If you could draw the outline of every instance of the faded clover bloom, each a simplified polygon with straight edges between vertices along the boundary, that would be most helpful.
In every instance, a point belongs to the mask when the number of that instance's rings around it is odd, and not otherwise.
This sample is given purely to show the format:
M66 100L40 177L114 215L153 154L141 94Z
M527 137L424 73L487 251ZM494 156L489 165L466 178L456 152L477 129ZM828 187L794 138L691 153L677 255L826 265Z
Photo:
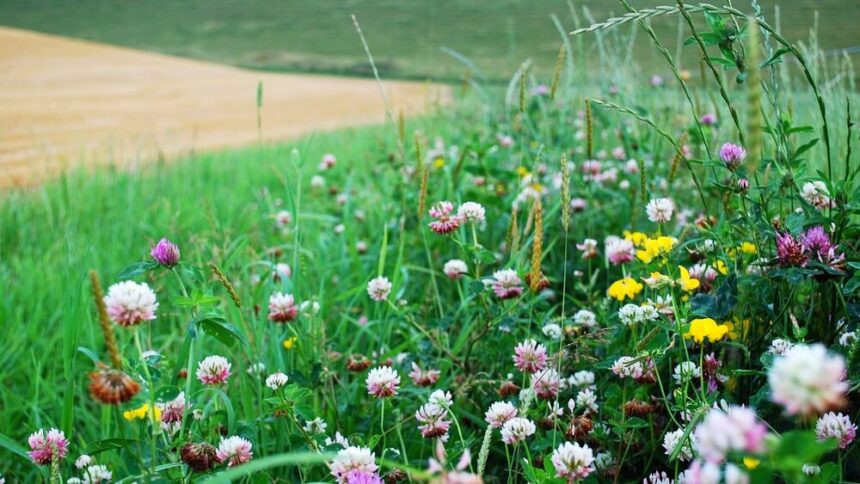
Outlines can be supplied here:
M425 370L420 367L414 362L412 362L412 370L408 375L415 385L422 387L426 387L434 385L440 376L440 371L435 369L429 369Z
M522 282L515 270L509 269L503 269L493 273L493 279L484 280L485 285L487 284L491 285L492 289L496 296L502 299L510 299L520 296L523 292Z
M49 465L54 461L61 461L68 453L69 442L62 431L53 428L47 431L40 429L29 436L28 443L31 449L28 454L32 461L38 465Z
M338 483L342 484L346 484L350 481L348 475L353 471L358 471L365 474L376 474L378 467L375 463L375 455L368 447L360 447L350 446L340 450L329 465L331 475L335 477Z
M430 229L437 234L443 235L451 233L457 230L460 226L462 219L459 215L452 215L453 207L453 203L446 201L442 201L433 206L429 210L430 217L436 219L429 224Z
M711 409L702 422L696 427L693 437L700 455L708 462L717 463L722 462L730 451L736 451L754 453L761 453L764 449L764 438L767 432L766 426L759 422L755 412L747 408L735 406L731 406L725 411L718 408Z
M247 440L238 436L232 436L226 439L222 438L216 452L216 456L219 462L224 463L229 467L233 467L250 461L253 455L252 450L252 444Z
M485 419L492 428L500 428L508 421L515 417L518 412L517 408L507 402L502 401L498 402L494 402L486 412L485 415Z
M593 328L597 323L596 315L591 311L585 309L581 309L573 316L573 320L576 325L581 326L588 328Z
M459 279L468 272L468 268L466 263L459 259L451 259L445 263L443 267L443 271L447 277L453 280Z
M839 449L846 449L856 437L857 425L853 424L848 416L841 413L828 412L818 419L816 426L816 434L819 440L824 440L832 438L837 440Z
M270 296L268 304L269 312L268 316L269 320L278 323L283 323L295 320L298 314L299 308L295 303L294 295L278 292Z
M225 357L217 355L213 355L205 358L199 363L196 373L198 380L207 385L215 385L226 382L230 374L231 365Z
M528 339L516 345L514 352L513 359L516 367L521 371L525 373L535 373L541 370L546 366L547 358L547 351L545 346L532 339Z
M372 369L369 373L366 379L366 386L369 394L379 398L387 398L395 395L399 389L400 379L396 370L386 366L382 366Z
M801 188L801 197L808 203L817 209L822 210L833 206L833 202L830 197L829 192L825 183L821 181L814 181L804 183Z

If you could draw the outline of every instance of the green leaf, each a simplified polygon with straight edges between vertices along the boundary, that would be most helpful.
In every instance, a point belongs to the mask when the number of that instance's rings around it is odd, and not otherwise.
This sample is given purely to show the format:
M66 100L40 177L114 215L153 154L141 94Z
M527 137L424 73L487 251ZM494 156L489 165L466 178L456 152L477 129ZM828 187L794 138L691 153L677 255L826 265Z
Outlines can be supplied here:
M717 33L724 37L726 33L726 25L725 20L721 16L711 12L705 11L704 13L705 19L712 32Z
M105 451L122 449L130 446L136 443L138 440L119 438L110 438L95 442L89 445L84 452L85 454L94 455Z
M122 280L127 280L144 273L159 267L158 263L154 261L144 261L129 265L125 268L117 275L117 279Z
M247 341L245 337L236 326L219 317L205 317L196 321L197 326L205 333L214 337L226 345L231 346L237 342L247 346Z
M781 62L780 58L786 53L791 52L785 48L780 48L769 58L762 63L760 67L764 68L777 63Z

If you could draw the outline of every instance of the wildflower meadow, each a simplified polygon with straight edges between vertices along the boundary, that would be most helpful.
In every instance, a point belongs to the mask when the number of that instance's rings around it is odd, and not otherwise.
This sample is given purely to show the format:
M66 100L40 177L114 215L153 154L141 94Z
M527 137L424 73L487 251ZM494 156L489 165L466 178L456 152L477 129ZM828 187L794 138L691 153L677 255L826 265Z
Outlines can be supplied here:
M95 483L114 482L560 483L599 482L687 483L848 482L860 480L860 452L856 443L860 377L860 199L856 77L848 56L823 56L813 42L789 42L758 5L675 4L639 10L622 0L622 15L560 30L557 63L540 71L526 60L505 85L482 82L481 70L462 55L463 81L423 117L408 119L390 110L383 126L318 134L297 142L213 153L142 172L72 173L37 190L4 194L0 212L0 316L5 324L0 417L0 471L7 482ZM669 17L678 23L678 40L656 35L649 22ZM633 52L647 44L659 62L645 69ZM680 64L679 51L697 62Z

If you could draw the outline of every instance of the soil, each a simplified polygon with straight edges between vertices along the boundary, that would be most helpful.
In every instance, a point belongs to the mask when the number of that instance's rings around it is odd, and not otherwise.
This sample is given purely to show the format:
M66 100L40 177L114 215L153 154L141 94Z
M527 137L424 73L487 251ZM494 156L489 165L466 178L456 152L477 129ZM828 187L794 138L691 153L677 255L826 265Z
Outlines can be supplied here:
M263 73L221 65L15 29L0 27L0 187L34 185L72 167L113 165L123 167L135 167L152 160L173 159L197 152L250 144L258 141L256 96L258 82L263 82L262 139L266 141L288 140L321 130L385 122L385 107L378 85L374 80L312 75ZM425 82L383 82L393 113L420 114L447 96L446 89Z

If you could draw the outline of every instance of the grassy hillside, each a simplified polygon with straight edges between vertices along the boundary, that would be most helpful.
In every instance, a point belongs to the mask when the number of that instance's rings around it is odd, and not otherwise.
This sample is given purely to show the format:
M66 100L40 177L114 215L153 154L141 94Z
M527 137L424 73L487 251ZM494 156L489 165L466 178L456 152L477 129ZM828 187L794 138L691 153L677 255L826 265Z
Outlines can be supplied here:
M538 72L551 72L561 38L549 16L555 14L566 31L591 23L583 6L597 21L625 11L620 3L612 1L516 0L485 1L465 0L411 1L385 0L335 0L275 2L264 0L233 1L215 0L151 0L146 2L93 0L6 0L0 3L0 24L259 69L326 72L368 75L367 63L350 21L350 13L358 16L384 76L448 79L460 77L465 68L439 49L446 46L470 58L489 78L504 79L526 58L534 59ZM780 27L789 40L807 40L816 12L820 14L819 42L824 50L860 45L856 27L860 22L860 7L843 0L764 0L759 3L771 19L774 5L781 5ZM674 48L678 23L674 18L656 18L653 23L659 35ZM636 51L640 62L649 70L664 68L641 34ZM638 0L630 2L634 8L641 9L674 2ZM594 37L588 38L589 59L595 60ZM734 3L742 10L752 12L746 0Z

